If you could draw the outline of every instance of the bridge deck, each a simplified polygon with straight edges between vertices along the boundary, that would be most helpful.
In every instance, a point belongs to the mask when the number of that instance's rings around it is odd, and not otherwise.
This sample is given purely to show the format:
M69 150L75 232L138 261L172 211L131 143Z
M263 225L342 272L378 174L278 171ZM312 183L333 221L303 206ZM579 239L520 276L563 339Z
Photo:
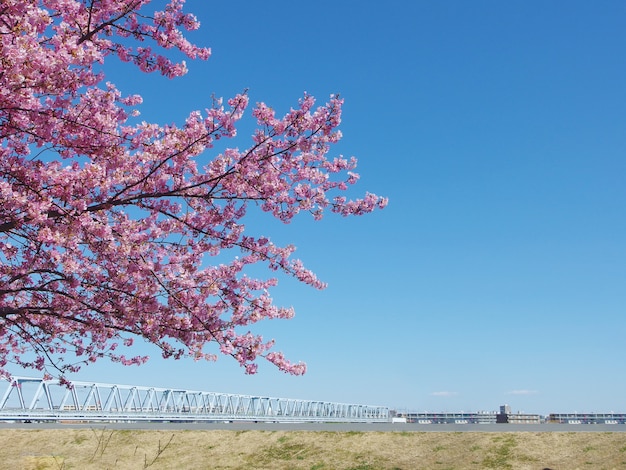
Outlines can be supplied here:
M4 381L5 387L0 403L0 421L15 420L61 421L234 421L327 422L389 422L389 411L387 407L305 400L243 395L164 388L85 382L71 382L70 386L62 384L58 381L24 377L14 377L9 381Z

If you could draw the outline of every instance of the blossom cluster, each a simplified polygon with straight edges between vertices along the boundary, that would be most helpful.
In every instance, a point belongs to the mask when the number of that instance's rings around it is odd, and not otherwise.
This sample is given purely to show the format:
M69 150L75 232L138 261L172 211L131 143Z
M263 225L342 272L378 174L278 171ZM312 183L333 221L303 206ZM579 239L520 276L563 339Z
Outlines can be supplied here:
M250 374L256 372L259 356L286 372L300 375L306 369L303 363L293 363L271 348L275 344L248 330L249 325L265 319L293 317L293 309L275 306L269 294L277 278L255 279L247 275L248 266L260 263L319 289L325 285L293 255L294 246L277 247L267 236L249 233L244 224L246 214L255 205L286 223L303 210L319 220L326 210L346 216L363 214L385 206L386 199L368 193L363 199L351 200L334 194L357 182L356 159L328 158L329 147L340 139L341 99L333 95L325 105L316 105L313 96L305 95L296 107L280 118L268 105L259 102L251 112L259 125L245 150L234 146L208 158L216 139L235 137L237 124L250 104L246 92L225 101L216 100L203 112L193 111L182 125L133 124L141 96L125 96L100 72L111 54L136 65L140 70L175 77L187 72L183 61L176 63L158 51L174 48L190 59L208 59L211 50L191 44L182 33L200 26L194 16L183 13L184 0L171 0L162 12L146 13L150 0L3 0L0 15L0 374L10 361L39 370L55 368L61 375L104 357L126 364L141 364L148 358L119 352L139 337L158 346L165 357L215 360L217 352L234 357Z

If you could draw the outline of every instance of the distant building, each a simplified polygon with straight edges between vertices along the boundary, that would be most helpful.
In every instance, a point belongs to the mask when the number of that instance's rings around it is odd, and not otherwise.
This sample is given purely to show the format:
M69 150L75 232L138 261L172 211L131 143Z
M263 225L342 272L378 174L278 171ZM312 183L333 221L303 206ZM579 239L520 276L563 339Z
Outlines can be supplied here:
M547 418L547 422L551 423L568 424L626 424L626 413L551 413Z
M504 424L509 422L509 418L508 418L511 413L511 409L510 406L505 404L500 406L500 410L498 414L496 416L496 423L500 424Z
M438 412L434 413L430 412L409 412L407 413L398 413L398 417L406 418L406 423L429 424L491 424L496 423L496 412Z
M416 412L396 413L397 418L405 419L407 423L426 424L494 424L498 423L527 424L538 424L544 421L539 414L511 413L510 405L502 405L499 412L492 411L488 412Z
M626 413L552 413L545 418L541 415L520 412L512 413L510 405L501 405L499 411L463 412L400 412L392 411L391 415L395 422L402 422L420 424L534 424L548 423L561 424L571 424L576 425L585 424L626 425Z
M543 420L541 416L537 414L516 413L512 413L507 415L508 418L507 423L512 424L539 424L543 422Z

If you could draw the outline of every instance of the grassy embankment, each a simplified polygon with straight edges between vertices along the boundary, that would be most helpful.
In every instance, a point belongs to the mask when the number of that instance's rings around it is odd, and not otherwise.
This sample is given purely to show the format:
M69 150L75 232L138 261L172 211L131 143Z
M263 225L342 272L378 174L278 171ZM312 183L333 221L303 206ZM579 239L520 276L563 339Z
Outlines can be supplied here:
M437 469L550 469L559 470L588 469L626 469L626 433L604 433L520 432L516 433L372 432L228 431L136 431L93 429L30 430L0 430L0 468L29 470L110 469L304 469L310 470Z

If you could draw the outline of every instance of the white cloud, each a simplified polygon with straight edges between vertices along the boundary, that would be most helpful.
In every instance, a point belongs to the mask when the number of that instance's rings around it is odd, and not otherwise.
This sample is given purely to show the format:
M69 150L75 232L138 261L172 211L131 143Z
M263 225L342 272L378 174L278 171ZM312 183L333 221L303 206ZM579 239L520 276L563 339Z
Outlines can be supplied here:
M430 393L432 396L445 397L449 397L458 395L458 393L457 392L447 391L438 391Z
M513 390L507 393L509 395L531 395L538 394L539 392L535 390L530 390L522 389L520 390Z

